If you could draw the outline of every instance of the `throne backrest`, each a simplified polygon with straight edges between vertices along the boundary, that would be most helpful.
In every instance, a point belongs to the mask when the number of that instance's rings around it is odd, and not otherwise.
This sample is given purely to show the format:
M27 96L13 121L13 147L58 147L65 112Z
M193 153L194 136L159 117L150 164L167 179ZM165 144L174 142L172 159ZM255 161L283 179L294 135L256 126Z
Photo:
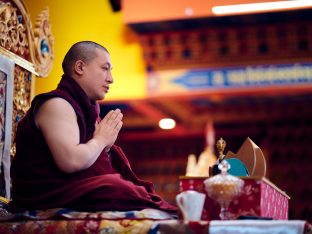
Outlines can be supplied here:
M49 14L48 9L43 10L38 16L34 27L32 27L28 11L21 0L0 0L0 36L1 34L0 43L0 195L10 200L10 162L15 153L15 133L18 121L21 119L29 108L32 97L34 82L32 82L34 76L44 77L48 75L52 67L54 58L53 38L49 21Z

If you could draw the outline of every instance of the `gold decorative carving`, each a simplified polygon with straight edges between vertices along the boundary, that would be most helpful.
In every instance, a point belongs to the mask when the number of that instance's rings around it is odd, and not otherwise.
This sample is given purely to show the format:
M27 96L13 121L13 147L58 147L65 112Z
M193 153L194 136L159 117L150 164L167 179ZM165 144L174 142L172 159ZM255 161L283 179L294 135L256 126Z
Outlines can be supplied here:
M54 58L54 54L53 49L54 39L52 35L51 28L49 21L49 12L47 7L46 9L41 12L37 18L35 25L34 32L34 42L32 51L34 52L33 56L33 62L35 63L37 71L41 76L47 76L49 73L52 67Z
M33 29L27 9L21 0L0 0L0 54L15 62L14 79L12 126L12 136L11 155L15 155L15 134L18 122L25 114L29 108L31 100L31 82L32 74L43 77L47 76L52 68L54 57L54 39L52 35L49 19L49 13L48 8L44 9L37 17Z
M24 116L24 115L29 108L30 106L30 101L31 77L31 73L17 66L15 68L14 95L13 100L13 103L17 112L21 112L21 113L20 117Z
M18 122L25 114L29 108L30 107L30 103L31 97L30 98L31 82L31 73L28 71L18 66L15 66L14 73L14 87L13 94L14 92L13 98L12 131L12 138L11 155L15 155L15 134Z
M19 55L24 55L25 50L27 54L28 41L27 43L26 27L21 23L20 22L17 15L17 9L13 7L12 7L11 3L7 2L7 3L0 2L0 46L1 46Z
M35 74L42 77L46 77L52 68L54 57L54 39L52 35L51 28L49 21L49 13L48 8L44 9L37 17L34 29L32 32L32 27L26 8L20 0L14 0L10 2L6 2L0 1L0 53L5 55L13 60L17 64Z

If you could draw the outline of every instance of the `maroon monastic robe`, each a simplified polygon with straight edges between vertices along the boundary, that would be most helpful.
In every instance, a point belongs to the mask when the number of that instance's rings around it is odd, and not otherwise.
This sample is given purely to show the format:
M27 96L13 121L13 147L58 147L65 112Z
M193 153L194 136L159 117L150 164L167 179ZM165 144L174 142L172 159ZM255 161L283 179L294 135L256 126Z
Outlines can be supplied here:
M153 208L163 210L172 213L176 213L176 207L171 205L155 194L152 183L145 181L139 179L131 169L127 159L120 147L114 145L110 151L112 156L103 151L94 164L85 170L73 173L65 173L60 170L55 163L47 144L41 132L36 126L34 120L34 116L44 101L53 97L61 97L68 101L72 106L76 112L80 133L80 143L85 143L92 137L95 127L95 123L99 116L97 104L90 101L87 96L81 88L71 77L65 76L64 75L57 89L49 93L39 95L33 99L30 109L25 116L18 124L16 139L16 154L13 159L11 167L12 189L12 200L8 206L12 208L16 207L29 210L54 208L63 207L86 211L113 210L138 210L146 208Z

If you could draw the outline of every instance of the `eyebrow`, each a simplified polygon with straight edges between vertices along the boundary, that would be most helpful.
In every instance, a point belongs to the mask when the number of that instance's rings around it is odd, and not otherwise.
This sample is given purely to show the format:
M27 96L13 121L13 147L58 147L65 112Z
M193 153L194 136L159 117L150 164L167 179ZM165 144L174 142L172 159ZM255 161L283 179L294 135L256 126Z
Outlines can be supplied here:
M113 68L111 64L109 62L105 62L105 65L108 65L111 70Z

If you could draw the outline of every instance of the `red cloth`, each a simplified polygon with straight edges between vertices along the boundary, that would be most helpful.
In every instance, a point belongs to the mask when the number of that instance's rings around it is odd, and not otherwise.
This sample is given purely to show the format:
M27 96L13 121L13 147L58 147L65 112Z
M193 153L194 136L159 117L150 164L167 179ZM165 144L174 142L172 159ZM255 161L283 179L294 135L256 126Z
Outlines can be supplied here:
M86 211L109 210L137 210L147 208L153 208L163 210L171 213L176 214L177 210L175 206L171 205L155 194L152 183L145 181L139 179L131 169L128 160L120 147L114 145L111 149L111 157L104 150L94 164L86 169L75 173L67 174L58 169L41 132L37 128L34 121L34 115L42 103L48 99L54 97L61 97L68 101L73 107L77 115L78 123L80 131L80 143L86 143L93 135L95 122L99 118L99 113L98 105L90 101L77 83L70 77L64 75L57 89L49 93L38 95L33 101L30 109L22 120L18 124L16 143L16 154L13 159L11 167L12 189L12 200L9 205L10 208L18 207L30 210L55 208L59 207L63 207Z

